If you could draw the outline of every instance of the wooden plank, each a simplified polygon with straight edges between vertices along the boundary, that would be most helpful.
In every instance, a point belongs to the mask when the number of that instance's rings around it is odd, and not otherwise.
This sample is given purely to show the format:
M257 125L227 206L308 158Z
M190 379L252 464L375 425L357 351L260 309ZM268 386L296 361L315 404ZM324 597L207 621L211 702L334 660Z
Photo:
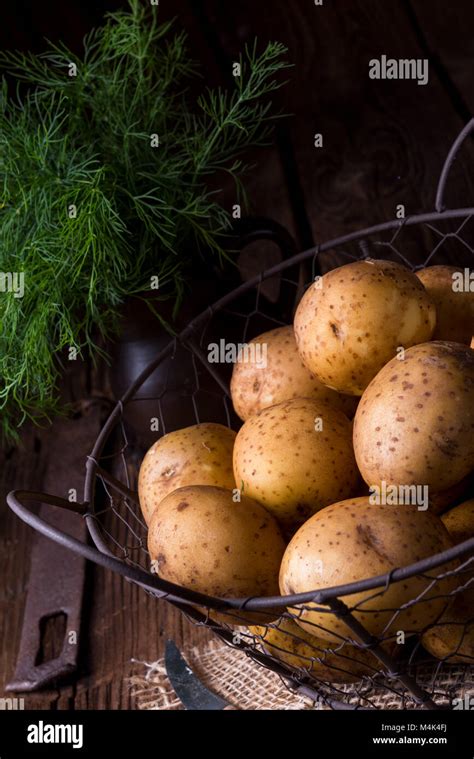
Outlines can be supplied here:
M45 468L47 464L47 448L42 443L46 437L45 433L40 434L30 427L23 430L21 444L13 449L3 450L1 454L2 459L0 487L1 492L0 505L0 588L0 692L2 697L8 697L4 690L5 683L12 676L22 618L23 606L26 595L29 565L28 559L34 535L33 531L14 515L6 505L5 498L8 492L15 487L22 487L28 489L40 489ZM35 708L36 704L49 708L56 694L38 698L26 696L26 708Z
M474 73L472 62L474 55L474 39L472 33L474 21L474 7L473 3L463 4L462 10L455 4L446 4L439 0L407 0L406 6L421 45L430 59L437 75L461 120L466 124L474 115ZM466 172L472 177L473 166L472 151L466 147L452 168L446 191L446 203L449 208L462 200L459 189L464 185Z
M13 7L2 10L2 26L0 30L0 43L1 49L18 49L39 52L45 50L45 39L55 42L66 40L74 52L80 53L84 35L88 33L91 28L99 25L105 12L117 9L120 4L112 0L82 0L82 2L64 4L61 0L49 0L40 6L29 0L18 0Z
M63 400L77 407L73 418L57 417L52 426L41 430L33 429L22 430L22 436L30 447L24 452L24 444L12 452L10 470L3 470L4 487L7 491L12 488L35 489L67 497L70 488L76 488L80 500L86 453L90 450L99 428L101 415L99 407L91 405L80 412L77 404L86 394L88 367L80 363L73 366L67 362L62 387ZM2 666L2 684L11 677L16 658L29 570L28 558L34 541L45 540L36 534L8 510L7 517L7 541L11 544L11 536L22 530L22 536L18 543L22 550L14 552L10 550L5 552L14 566L0 566L0 574L8 583L20 573L24 585L21 592L12 593L11 604L15 626L15 635L3 634L5 662ZM61 690L57 688L51 688L41 693L29 694L25 697L28 708L55 708L61 693L70 693L70 686L62 686ZM54 629L51 629L52 638L44 640L44 652L53 651L59 642L54 639ZM34 480L29 474L29 466L33 466ZM12 618L5 614L5 624Z
M207 88L232 87L234 83L232 72L232 62L219 55L217 30L214 36L205 23L206 19L201 10L201 4L194 3L190 0L161 0L159 18L163 21L175 17L175 31L184 30L188 36L188 46L190 54L198 63L201 75L191 90L194 94L202 92ZM275 139L268 147L260 148L253 151L244 159L255 166L255 170L246 178L245 183L248 193L251 213L271 216L289 228L292 234L296 233L294 222L291 212L291 205L279 154ZM232 183L222 181L226 177L220 177L219 188L222 192L222 201L229 209L237 201Z
M474 74L472 63L474 55L474 39L472 33L474 21L474 5L471 3L455 4L446 3L441 0L406 0L405 6L416 28L420 44L424 48L455 107L463 121L471 118L474 111Z
M243 212L250 215L270 217L285 226L295 238L300 248L307 243L296 219L289 190L285 168L277 142L277 131L267 147L254 149L245 154L245 159L254 169L243 179L250 205ZM187 32L190 53L199 63L203 78L196 81L195 93L209 87L233 87L232 61L227 59L219 48L218 31L208 27L202 8L206 4L197 4L189 0L163 0L160 4L160 19L176 18L176 29L183 29ZM229 211L238 200L233 183L224 176L219 176L214 184L219 193L219 202ZM246 260L255 257L259 266L259 251L265 266L274 264L280 259L272 244L260 243L249 248L250 254L246 256Z
M223 7L217 0L206 0L205 5L210 21L219 32L222 46L232 58L256 35L260 40L279 39L289 47L293 70L293 86L275 98L294 115L291 124L291 135L315 239L322 241L371 224L395 218L397 205L403 204L409 214L433 209L436 185L446 152L463 124L433 70L428 85L420 87L415 81L373 80L369 79L369 61L384 54L396 58L422 58L422 52L408 15L399 2L382 3L372 0L348 2L338 0L318 6L303 0L297 0L289 6L282 0L262 0L256 13L255 4L249 0ZM473 180L472 171L468 166L453 196L453 203L461 204L472 195ZM422 261L428 243L419 230L412 233L414 253ZM324 148L314 148L314 133L323 134ZM467 158L472 162L473 150L468 147Z

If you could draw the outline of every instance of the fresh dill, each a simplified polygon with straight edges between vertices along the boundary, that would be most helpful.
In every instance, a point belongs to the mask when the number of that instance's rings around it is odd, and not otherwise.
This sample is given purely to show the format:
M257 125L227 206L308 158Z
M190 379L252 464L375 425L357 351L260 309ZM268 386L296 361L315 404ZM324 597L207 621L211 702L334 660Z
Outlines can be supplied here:
M43 54L0 52L0 67L20 83L13 98L4 79L0 93L0 271L24 273L24 294L20 299L12 292L0 292L0 428L6 440L17 439L17 429L27 418L42 424L60 410L58 383L61 372L60 354L97 354L95 334L111 335L121 305L126 297L149 289L152 276L178 300L193 251L225 257L222 241L232 222L229 210L221 206L209 180L224 171L234 179L238 199L244 201L245 150L267 143L276 114L270 96L282 84L280 74L287 67L285 46L273 41L259 54L256 44L246 49L240 60L241 72L231 89L204 90L197 98L190 97L189 83L200 69L189 56L184 33L174 33L170 23L158 24L156 8L137 0L129 0L129 10L108 14L103 25L85 36L83 54L79 57L62 44L51 44Z

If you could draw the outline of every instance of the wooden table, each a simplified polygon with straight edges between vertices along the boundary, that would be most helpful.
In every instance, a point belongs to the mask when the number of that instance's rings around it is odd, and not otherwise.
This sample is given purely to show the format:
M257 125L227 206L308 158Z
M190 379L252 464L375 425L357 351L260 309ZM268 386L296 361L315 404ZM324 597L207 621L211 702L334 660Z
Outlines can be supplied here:
M474 19L474 5L459 0L451 6L440 0L326 0L318 7L310 0L240 0L234 3L214 0L160 0L162 17L177 16L176 26L189 32L191 52L204 64L205 85L225 84L231 77L231 65L247 41L275 39L286 42L294 68L289 74L292 83L274 97L277 105L294 115L279 126L273 145L254 154L258 168L247 182L252 213L269 215L289 228L301 248L367 225L394 218L396 206L403 202L408 214L433 209L435 187L446 151L474 107L474 43L471 32ZM134 708L127 679L135 667L130 660L155 661L163 652L163 641L172 636L181 647L201 640L207 633L190 625L167 604L158 602L112 573L88 566L80 674L72 682L26 698L26 708L76 709L85 708ZM82 365L64 379L63 393L77 404L73 418L58 420L48 429L23 428L21 445L1 451L0 568L0 673L2 684L12 676L17 651L34 533L6 508L3 496L14 487L42 489L63 495L82 472L72 472L68 446L91 446L106 409L101 399L107 392L100 373ZM118 7L116 2L75 2L66 3L11 3L2 20L3 45L38 49L42 34L75 45L103 8ZM368 78L368 61L384 54L396 58L431 58L429 85L419 87L415 82L375 81ZM464 160L456 166L448 192L449 206L473 204L474 154L470 143L464 148ZM54 630L45 642L46 654L55 655ZM324 149L314 148L314 133L323 134ZM232 190L225 190L224 202L232 202Z

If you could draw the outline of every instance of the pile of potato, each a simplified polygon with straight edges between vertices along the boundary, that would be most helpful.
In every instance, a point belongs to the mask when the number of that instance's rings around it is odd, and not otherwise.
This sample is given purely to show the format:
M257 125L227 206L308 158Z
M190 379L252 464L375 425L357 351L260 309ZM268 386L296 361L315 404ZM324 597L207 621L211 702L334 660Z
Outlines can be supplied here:
M235 364L231 385L232 402L243 424L238 433L216 423L201 424L163 436L148 450L139 472L139 499L148 528L148 543L153 569L161 578L203 593L224 598L288 595L360 581L417 562L474 536L474 501L471 497L474 468L474 350L469 346L474 332L474 291L456 292L453 288L454 267L434 266L415 273L398 264L380 260L364 260L334 269L314 282L300 302L292 325L273 330L251 341L266 345L266 365L250 361ZM466 570L461 577L448 573L460 565L456 563L391 585L384 592L370 591L343 598L361 623L390 646L399 633L422 636L423 646L434 656L452 661L473 661L474 645L474 572ZM325 681L347 682L378 669L377 659L349 642L355 638L343 620L320 606L308 605L304 609L290 608L292 619L267 613L220 613L219 618L234 624L248 622L268 652L293 666L309 668ZM426 505L404 503L402 498L373 502L374 489L386 487L397 493L417 485L430 495ZM447 600L447 596L464 583L469 587ZM433 582L442 571L448 575Z

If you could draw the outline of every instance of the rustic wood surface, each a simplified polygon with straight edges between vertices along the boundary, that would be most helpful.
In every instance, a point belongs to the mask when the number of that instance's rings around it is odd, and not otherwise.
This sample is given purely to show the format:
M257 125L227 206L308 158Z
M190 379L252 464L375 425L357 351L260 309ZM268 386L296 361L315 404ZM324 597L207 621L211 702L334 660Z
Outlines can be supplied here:
M287 43L294 68L290 73L292 84L276 96L279 106L294 115L279 128L274 145L253 155L258 167L247 183L251 212L271 216L289 228L301 248L359 227L393 218L397 204L404 203L409 214L432 209L437 179L448 147L474 107L474 79L472 30L474 4L460 1L452 8L442 0L353 0L333 0L320 7L307 0L241 0L236 4L215 0L161 0L162 17L176 16L176 24L189 32L191 51L204 63L206 84L227 83L231 62L256 34L260 40L277 39ZM208 633L193 626L167 604L155 601L135 586L93 565L87 568L79 675L68 683L26 697L27 709L128 709L134 706L127 680L139 661L152 661L162 655L166 638L173 638L181 648L200 642ZM71 472L67 456L60 453L78 442L90 447L108 407L101 399L108 391L102 370L80 365L69 371L64 383L64 395L77 405L73 419L57 420L49 430L23 429L21 446L1 451L0 547L0 691L13 674L28 583L29 559L35 535L6 508L4 495L13 488L44 489L62 495L80 479L81 472ZM117 7L115 2L76 2L66 3L10 3L4 13L0 38L3 46L40 49L42 35L77 45L90 24L99 21L101 10ZM413 82L371 81L368 76L368 60L383 54L397 58L431 58L430 81L424 88ZM472 204L474 176L473 147L465 145L465 161L456 167L449 190L449 206ZM57 645L54 629L44 644L44 654L54 655ZM313 147L314 133L323 133L324 149ZM224 202L232 203L233 188L225 188Z

